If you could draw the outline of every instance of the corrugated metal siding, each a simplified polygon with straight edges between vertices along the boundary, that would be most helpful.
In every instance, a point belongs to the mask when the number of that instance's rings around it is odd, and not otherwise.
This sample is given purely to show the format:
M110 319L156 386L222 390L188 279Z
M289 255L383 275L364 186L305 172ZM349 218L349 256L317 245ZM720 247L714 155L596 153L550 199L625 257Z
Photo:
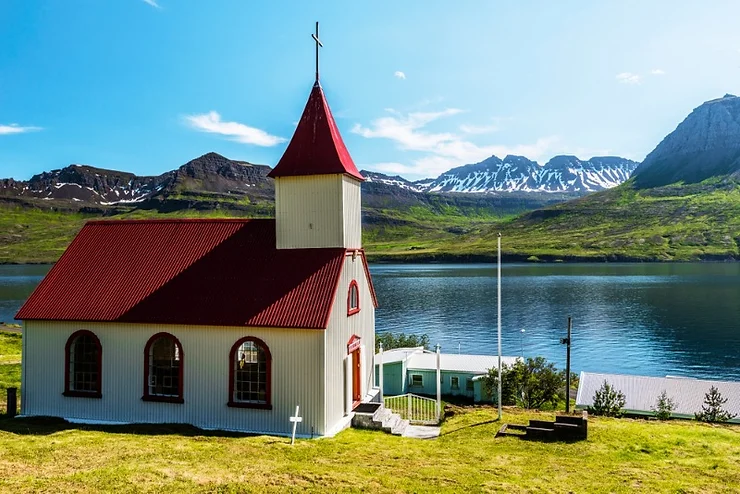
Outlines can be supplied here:
M656 404L659 395L665 390L669 396L675 400L676 404L674 415L693 417L695 412L700 412L705 396L711 386L715 386L727 401L723 408L735 414L740 415L740 382L713 381L694 379L650 377L643 376L588 373L582 372L580 377L576 405L585 408L592 405L595 393L606 381L625 395L625 410L649 413ZM734 420L740 422L740 417Z
M362 243L361 220L361 185L358 181L347 176L343 176L343 182L342 186L343 194L344 222L343 230L344 236L344 246L348 248L357 249L361 248Z
M19 312L19 317L26 319L130 322L135 323L283 327L324 329L328 317L345 254L344 248L279 250L275 248L275 223L271 220L153 220L149 221L109 221L88 224Z
M404 379L402 366L402 362L391 362L393 363L384 364L384 372L383 391L384 395L389 396L404 394L403 391L403 383ZM377 386L379 382L378 376L379 372L378 366L376 366L376 373L375 382Z
M305 435L325 433L324 424L323 331L166 325L144 325L113 323L86 323L32 321L26 323L24 365L23 413L29 415L46 415L77 419L129 422L164 422L187 423L201 427L282 434L290 434L291 428L288 418L299 404L304 421L298 425L298 434ZM256 336L268 344L272 357L272 410L231 408L226 405L229 398L229 352L234 343L243 336ZM150 337L161 330L178 337L183 349L184 381L184 404L142 402L144 373L144 347ZM78 329L88 329L98 336L102 346L102 399L64 397L64 348L68 337Z
M344 213L342 202L342 188L343 180L341 174L297 177L280 177L275 180L277 249L294 249L332 247L344 247L343 223Z
M345 368L347 356L347 344L353 335L359 336L367 354L364 360L365 368L362 389L363 397L373 386L374 379L373 364L373 350L375 346L375 310L363 264L363 256L357 255L354 260L351 254L346 256L329 325L324 333L326 340L326 380L327 390L326 397L327 429L331 428L341 420L345 413ZM360 296L360 312L347 317L347 296L351 280L357 280Z

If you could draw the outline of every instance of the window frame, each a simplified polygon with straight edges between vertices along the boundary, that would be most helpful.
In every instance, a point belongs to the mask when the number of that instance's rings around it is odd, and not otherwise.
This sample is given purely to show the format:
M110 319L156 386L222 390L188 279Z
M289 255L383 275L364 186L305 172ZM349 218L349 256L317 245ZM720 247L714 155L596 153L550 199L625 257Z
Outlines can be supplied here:
M228 399L227 406L237 408L242 408L272 410L272 362L272 356L269 347L264 341L259 338L251 336L247 336L240 339L232 346L229 355L228 367L229 377ZM264 353L266 361L266 371L265 382L266 386L265 399L265 403L254 403L237 401L234 399L235 393L234 389L235 383L235 372L234 365L236 353L243 344L250 341L261 348Z
M144 393L141 401L154 402L175 403L180 404L184 403L184 385L183 381L184 371L184 354L182 346L178 338L167 332L159 332L150 337L145 346L144 351ZM149 389L150 365L150 352L153 344L161 338L168 338L174 341L176 349L179 353L178 382L178 396L165 396L151 395Z
M459 376L450 376L450 389L453 390L458 390L460 389L459 382Z
M467 378L466 381L466 391L473 391L475 390L473 378Z
M409 386L414 387L423 387L423 374L410 374L410 381ZM415 376L419 378L419 382L418 384L414 382L414 381Z
M65 345L65 359L64 382L64 391L62 394L67 397L80 397L102 399L102 346L98 337L92 331L86 330L78 330L70 335ZM98 377L97 382L97 390L93 391L83 391L70 389L70 352L72 344L75 340L82 336L89 336L93 338L97 348L96 364Z
M360 312L361 307L360 304L360 293L359 286L356 280L352 280L349 285L347 299L347 315L350 316ZM352 307L352 295L354 289L356 296L356 307Z

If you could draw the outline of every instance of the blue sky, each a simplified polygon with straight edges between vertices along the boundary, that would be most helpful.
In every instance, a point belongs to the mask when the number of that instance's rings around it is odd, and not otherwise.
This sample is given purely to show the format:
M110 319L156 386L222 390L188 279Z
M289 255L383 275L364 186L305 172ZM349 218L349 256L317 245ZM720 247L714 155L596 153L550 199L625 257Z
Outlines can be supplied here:
M688 114L705 100L740 91L740 1L486 1L264 2L237 0L1 0L0 15L0 177L26 179L36 173L76 163L157 175L212 150L231 158L272 165L280 158L306 101L314 76L314 45L310 37L316 20L321 21L321 80L346 143L358 167L416 178L435 176L451 167L482 160L491 155L521 154L543 163L556 154L575 154L581 158L609 154L640 160Z

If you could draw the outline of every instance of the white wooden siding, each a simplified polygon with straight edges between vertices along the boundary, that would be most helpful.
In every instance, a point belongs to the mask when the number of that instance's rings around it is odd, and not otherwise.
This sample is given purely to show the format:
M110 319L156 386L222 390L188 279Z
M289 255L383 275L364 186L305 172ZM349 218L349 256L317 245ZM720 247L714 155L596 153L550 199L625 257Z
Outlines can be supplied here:
M22 411L24 415L45 415L76 419L134 423L189 423L200 427L288 435L292 429L288 419L299 405L304 421L298 425L298 435L324 435L326 421L324 411L324 330L123 324L26 321L24 329ZM272 355L272 410L233 408L226 406L229 399L229 354L234 342L245 336L254 336L263 340L268 346ZM184 404L142 402L144 374L144 348L148 338L161 331L169 332L178 338L183 347L184 383ZM102 399L63 397L64 386L65 345L69 336L78 329L87 329L96 334L102 344Z
M349 177L345 175L343 178L343 183L342 187L343 193L344 225L343 231L344 233L344 246L348 248L361 248L361 183L355 179Z
M343 190L343 179L341 174L328 175L303 176L295 177L279 177L275 180L276 218L277 249L336 247L344 247L344 229Z
M352 357L347 355L347 343L353 335L359 336L365 352L363 377L361 383L361 391L363 396L372 388L374 383L373 360L375 344L375 310L372 300L368 281L364 269L362 256L358 254L353 260L352 254L347 254L328 327L325 333L326 345L325 381L327 386L326 397L326 430L330 429L341 421L345 413L346 393L352 388L346 386L347 379L351 379L351 375L347 376L348 369L352 368L346 364L346 359ZM351 280L357 280L360 298L360 312L347 316L347 296Z

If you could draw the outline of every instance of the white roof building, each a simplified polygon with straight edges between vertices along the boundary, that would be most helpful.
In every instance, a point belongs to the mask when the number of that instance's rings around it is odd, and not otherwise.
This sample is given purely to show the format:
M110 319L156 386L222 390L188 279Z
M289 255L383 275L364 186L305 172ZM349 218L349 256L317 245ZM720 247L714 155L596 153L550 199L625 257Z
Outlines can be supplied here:
M478 374L486 374L490 368L498 368L498 356L486 355L454 354L440 353L440 370ZM402 348L385 351L382 357L384 364L399 362L405 362L407 370L436 370L437 366L436 359L436 352L425 350L421 347L416 348ZM511 366L521 358L508 356L502 356L502 365ZM380 362L380 354L376 354L376 362Z
M731 422L740 423L740 382L718 381L679 377L670 376L662 377L654 377L630 375L591 373L581 372L576 402L576 408L586 408L592 405L595 392L602 386L605 381L624 394L625 398L624 410L629 413L642 414L652 414L659 395L664 391L677 403L672 416L680 418L694 418L694 414L701 411L705 396L712 386L716 387L723 397L729 399L723 408L729 412L737 415Z

